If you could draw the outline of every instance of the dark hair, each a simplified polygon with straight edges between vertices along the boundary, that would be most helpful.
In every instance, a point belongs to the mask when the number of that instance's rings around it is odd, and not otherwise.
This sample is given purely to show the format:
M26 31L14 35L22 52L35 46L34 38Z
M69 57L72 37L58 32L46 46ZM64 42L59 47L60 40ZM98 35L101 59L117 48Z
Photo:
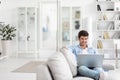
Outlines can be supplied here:
M78 38L80 38L82 36L89 36L89 33L87 31L83 30L81 30L78 34Z

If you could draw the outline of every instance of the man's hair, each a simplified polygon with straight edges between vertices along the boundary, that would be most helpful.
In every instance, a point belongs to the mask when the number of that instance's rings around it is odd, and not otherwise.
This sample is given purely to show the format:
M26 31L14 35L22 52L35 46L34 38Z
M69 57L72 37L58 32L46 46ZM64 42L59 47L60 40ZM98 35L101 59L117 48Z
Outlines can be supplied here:
M78 38L80 38L82 36L89 36L89 33L87 31L83 30L81 30L78 34Z

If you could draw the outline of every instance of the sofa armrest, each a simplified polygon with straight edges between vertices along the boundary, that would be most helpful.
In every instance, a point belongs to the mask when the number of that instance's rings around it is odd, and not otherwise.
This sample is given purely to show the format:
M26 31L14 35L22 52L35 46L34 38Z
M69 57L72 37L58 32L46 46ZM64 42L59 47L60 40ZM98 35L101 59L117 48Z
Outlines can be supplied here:
M37 80L52 80L52 78L48 68L47 64L40 64L37 68Z
M110 64L103 64L103 69L106 71L110 70L114 70L115 69L114 65Z

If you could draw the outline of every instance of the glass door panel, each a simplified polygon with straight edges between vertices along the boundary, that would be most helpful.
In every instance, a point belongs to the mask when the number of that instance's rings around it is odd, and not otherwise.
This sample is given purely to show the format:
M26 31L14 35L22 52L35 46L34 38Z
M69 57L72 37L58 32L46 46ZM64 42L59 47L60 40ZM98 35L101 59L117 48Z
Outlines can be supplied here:
M81 26L80 22L81 24L80 20L81 22L81 16L80 7L72 7L72 44L78 44L78 33L80 30Z
M36 28L35 23L35 18L36 20L35 15L36 15L35 12L35 8L34 7L31 7L27 8L27 49L28 51L32 51L35 50L35 38L36 40L35 33L36 33L35 30L36 29L35 26Z
M57 46L57 2L56 1L50 2L51 1L46 2L42 1L44 2L41 2L40 7L40 25L41 29L40 27L41 34L40 32L41 36L40 35L41 38L40 40L41 42L40 41L41 49L43 49L56 50Z
M66 46L70 44L70 8L68 7L63 7L62 10L62 46Z
M25 29L26 25L26 16L25 12L26 14L26 10L23 6L22 8L18 8L18 30L19 28L18 33L18 50L23 51L27 50L26 49L26 35L25 37L26 33L26 27Z

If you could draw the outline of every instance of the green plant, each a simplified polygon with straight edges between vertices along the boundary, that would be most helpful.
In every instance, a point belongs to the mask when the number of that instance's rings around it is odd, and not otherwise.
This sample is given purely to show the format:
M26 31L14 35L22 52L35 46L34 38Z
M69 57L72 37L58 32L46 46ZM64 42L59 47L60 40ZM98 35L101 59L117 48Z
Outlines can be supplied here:
M15 27L13 27L8 24L7 25L3 24L4 25L0 24L0 35L2 38L2 40L12 40L14 36L15 38L16 34L13 32L16 31Z

